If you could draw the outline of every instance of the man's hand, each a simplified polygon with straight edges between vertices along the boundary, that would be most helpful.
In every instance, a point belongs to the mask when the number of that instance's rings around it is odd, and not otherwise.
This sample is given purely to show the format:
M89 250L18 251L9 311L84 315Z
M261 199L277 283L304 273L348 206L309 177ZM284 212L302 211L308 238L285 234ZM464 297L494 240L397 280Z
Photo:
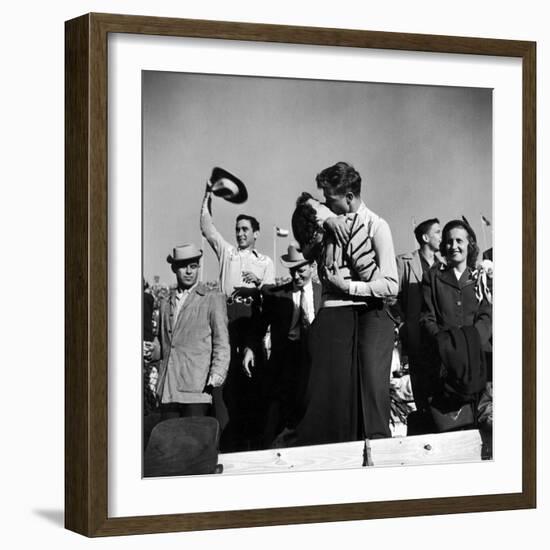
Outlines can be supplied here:
M338 290L344 293L348 294L350 289L350 285L349 281L345 280L341 274L336 263L331 266L325 266L325 275L329 283Z
M253 273L249 271L243 271L242 274L242 278L245 283L249 284L253 283L257 288L261 283L261 279L258 276Z
M244 357L243 355L242 365L245 373L247 377L251 378L252 376L251 368L255 367L255 356L253 351L249 348L245 348Z
M211 373L208 378L207 383L206 385L214 388L215 387L219 387L223 384L224 380L224 378L218 374L216 373Z
M346 217L342 215L340 216L327 218L324 223L323 226L325 230L334 235L337 240L339 244L343 249L349 240L350 232L349 227L346 222Z

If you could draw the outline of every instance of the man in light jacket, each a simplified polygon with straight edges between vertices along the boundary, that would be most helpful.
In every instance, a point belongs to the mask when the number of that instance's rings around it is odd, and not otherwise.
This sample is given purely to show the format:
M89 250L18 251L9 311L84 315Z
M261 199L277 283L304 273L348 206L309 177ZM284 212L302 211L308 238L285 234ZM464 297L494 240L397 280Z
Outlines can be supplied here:
M402 323L400 331L403 352L408 358L413 393L417 410L422 411L428 407L428 396L432 394L430 388L433 382L426 360L420 325L420 316L423 305L422 282L423 276L431 269L434 264L440 264L442 260L439 251L441 240L441 227L438 218L431 218L422 222L415 227L414 232L419 248L413 252L400 255L396 257L399 280L399 287L398 300L393 308ZM420 425L418 429L423 429Z
M210 414L212 399L212 389L223 384L227 374L230 358L230 349L227 322L226 300L222 293L198 282L198 278L202 253L194 244L187 244L175 248L167 260L171 265L177 280L177 286L160 305L160 316L158 349L161 360L158 379L157 392L160 403L161 420L181 416L204 416Z

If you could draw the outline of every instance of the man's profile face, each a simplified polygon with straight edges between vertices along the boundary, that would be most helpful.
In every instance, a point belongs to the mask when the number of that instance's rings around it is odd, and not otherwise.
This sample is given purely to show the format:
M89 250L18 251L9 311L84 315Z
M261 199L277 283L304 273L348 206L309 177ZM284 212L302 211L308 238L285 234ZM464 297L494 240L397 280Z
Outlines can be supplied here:
M347 194L337 193L330 189L324 188L323 190L326 206L334 213L338 215L342 214L346 214L350 212L350 202L347 196Z
M244 249L253 248L257 237L257 232L252 231L252 226L250 220L242 219L237 222L236 227L236 238L237 244L239 249Z
M431 226L429 230L425 235L425 240L429 246L433 251L438 251L439 249L442 238L442 231L441 227L439 223L436 223Z
M184 290L192 287L197 281L200 268L200 259L191 259L173 264L173 270L176 276L179 288Z
M307 263L297 268L290 268L290 274L295 290L300 290L310 281L313 274L313 267L311 263Z

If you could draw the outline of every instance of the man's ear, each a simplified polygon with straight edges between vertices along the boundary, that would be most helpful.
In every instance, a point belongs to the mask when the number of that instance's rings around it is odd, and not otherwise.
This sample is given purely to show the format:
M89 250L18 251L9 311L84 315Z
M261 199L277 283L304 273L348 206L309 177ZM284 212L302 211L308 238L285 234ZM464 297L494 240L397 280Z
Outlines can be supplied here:
M353 201L355 197L353 193L351 192L347 192L345 195L346 202L349 204L351 204Z
M424 243L428 243L429 239L427 234L423 234L422 237L422 239Z

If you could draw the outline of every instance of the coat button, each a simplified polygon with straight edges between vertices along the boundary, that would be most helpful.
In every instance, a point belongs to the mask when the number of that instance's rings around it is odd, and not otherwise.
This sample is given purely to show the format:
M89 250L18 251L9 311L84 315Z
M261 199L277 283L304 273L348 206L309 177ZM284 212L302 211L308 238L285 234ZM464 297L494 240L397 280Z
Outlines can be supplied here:
M461 306L461 302L459 299L456 303L457 306Z

